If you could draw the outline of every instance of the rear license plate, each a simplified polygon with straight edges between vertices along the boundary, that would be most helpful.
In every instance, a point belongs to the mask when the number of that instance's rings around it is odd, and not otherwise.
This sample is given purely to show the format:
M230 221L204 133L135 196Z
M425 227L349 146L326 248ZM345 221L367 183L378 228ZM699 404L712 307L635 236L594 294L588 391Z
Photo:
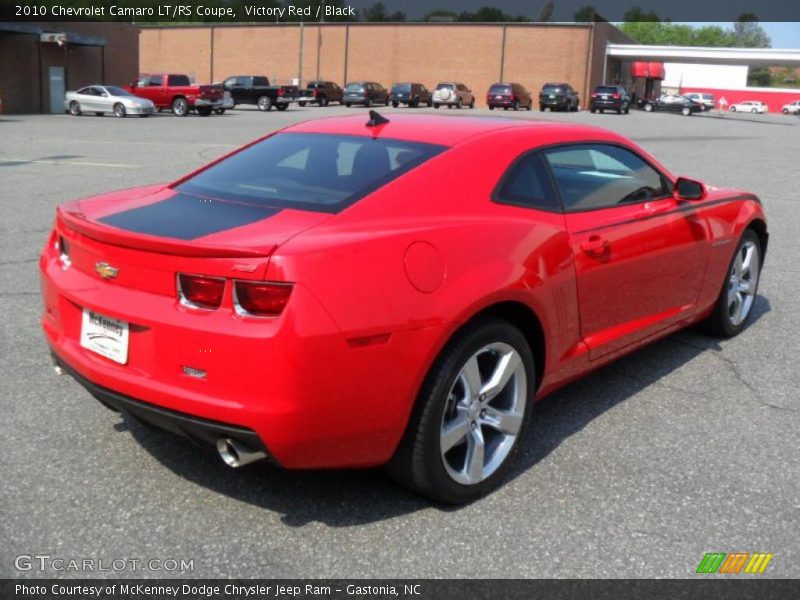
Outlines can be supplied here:
M109 317L84 308L83 312L80 341L81 346L120 364L126 364L128 355L129 335L129 323Z
M496 95L495 98L497 99L501 99L504 97L500 95Z
M608 100L609 97L607 95L603 95L602 98L604 100Z

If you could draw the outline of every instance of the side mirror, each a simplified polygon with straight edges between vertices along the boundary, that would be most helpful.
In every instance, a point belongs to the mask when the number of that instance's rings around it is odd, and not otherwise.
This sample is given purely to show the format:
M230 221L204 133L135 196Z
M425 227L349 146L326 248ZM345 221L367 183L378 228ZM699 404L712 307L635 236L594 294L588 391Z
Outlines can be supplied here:
M685 200L700 200L704 198L706 194L706 189L703 183L687 178L679 177L675 184L674 192L677 198Z

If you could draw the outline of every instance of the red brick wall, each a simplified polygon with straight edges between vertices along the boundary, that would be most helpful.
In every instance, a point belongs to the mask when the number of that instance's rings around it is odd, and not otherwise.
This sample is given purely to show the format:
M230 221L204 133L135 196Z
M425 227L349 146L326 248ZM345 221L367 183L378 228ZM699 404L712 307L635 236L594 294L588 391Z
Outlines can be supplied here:
M535 93L549 80L568 81L586 98L591 49L604 47L610 25L592 39L593 26L587 25L570 26L543 24L375 24L345 24L306 25L302 29L302 74L301 69L301 27L297 24L270 24L246 26L143 28L140 37L140 65L143 72L175 71L190 74L200 83L219 81L236 74L263 74L284 85L299 76L303 84L317 77L317 52L319 47L319 78L343 83L361 79L377 81L388 87L395 81L417 81L433 87L439 81L458 80L473 88L479 104L485 103L485 94L491 84L500 80L502 63L503 79L520 83ZM505 55L503 60L503 31L505 27Z

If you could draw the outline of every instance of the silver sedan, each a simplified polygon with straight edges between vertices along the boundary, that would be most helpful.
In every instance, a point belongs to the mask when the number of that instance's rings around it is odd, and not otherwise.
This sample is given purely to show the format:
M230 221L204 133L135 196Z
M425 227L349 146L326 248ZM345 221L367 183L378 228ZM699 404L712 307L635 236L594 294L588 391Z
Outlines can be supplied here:
M112 113L116 116L122 118L128 115L138 115L142 117L146 117L155 112L155 106L152 101L134 95L122 88L115 86L92 85L82 88L77 91L68 91L65 96L64 108L73 116L80 116L83 112L99 114Z

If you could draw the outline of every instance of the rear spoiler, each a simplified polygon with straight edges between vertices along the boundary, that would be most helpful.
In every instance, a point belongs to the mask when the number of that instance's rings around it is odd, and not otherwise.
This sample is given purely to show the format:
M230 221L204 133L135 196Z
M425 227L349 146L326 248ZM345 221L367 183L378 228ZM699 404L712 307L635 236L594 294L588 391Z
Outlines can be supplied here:
M79 212L57 207L57 223L59 227L74 231L92 239L117 246L144 250L150 252L189 257L222 258L265 258L271 255L277 247L275 244L261 248L252 248L246 249L165 238L144 234L128 232L123 230L87 220L83 214Z

